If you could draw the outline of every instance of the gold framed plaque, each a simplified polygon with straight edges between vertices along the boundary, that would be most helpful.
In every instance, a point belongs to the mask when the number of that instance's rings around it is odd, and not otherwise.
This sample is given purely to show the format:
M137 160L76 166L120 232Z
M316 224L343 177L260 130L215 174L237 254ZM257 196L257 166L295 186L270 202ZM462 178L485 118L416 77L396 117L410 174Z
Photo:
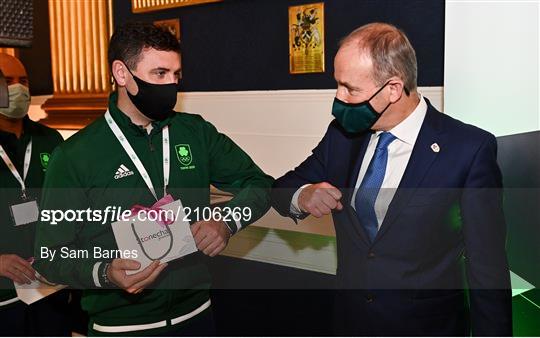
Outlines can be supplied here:
M221 2L223 0L158 0L132 0L132 13L140 13L153 11L172 8L179 7L195 5L207 3L217 2Z
M178 19L169 19L167 20L163 20L153 21L154 25L165 28L166 29L177 38L178 41L180 41L181 34L180 33L180 20Z
M324 3L316 3L289 7L289 68L290 74L314 73L325 72L325 60Z

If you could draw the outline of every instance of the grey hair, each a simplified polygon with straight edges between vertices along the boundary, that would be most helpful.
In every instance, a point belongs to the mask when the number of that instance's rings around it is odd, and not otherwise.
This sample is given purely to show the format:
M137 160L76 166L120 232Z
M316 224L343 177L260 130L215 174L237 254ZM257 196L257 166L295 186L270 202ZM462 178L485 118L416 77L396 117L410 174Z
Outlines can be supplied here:
M397 76L403 80L406 94L417 89L417 63L416 54L409 40L403 31L390 24L382 23L371 23L363 26L356 29L343 39L340 43L340 47L346 44L357 43L361 52L366 52L371 59L373 64L372 79L381 87L391 76Z

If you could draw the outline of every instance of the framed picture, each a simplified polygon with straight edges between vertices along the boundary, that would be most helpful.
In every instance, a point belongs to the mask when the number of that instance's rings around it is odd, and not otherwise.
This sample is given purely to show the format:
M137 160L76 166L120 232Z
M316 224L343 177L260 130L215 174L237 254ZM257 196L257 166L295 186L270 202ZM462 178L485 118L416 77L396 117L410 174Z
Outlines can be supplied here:
M181 34L180 33L180 23L179 19L170 19L166 20L162 20L154 21L153 23L158 26L166 28L171 34L175 35L178 40L180 41Z
M220 2L223 0L163 0L159 1L153 0L132 0L132 13L140 13L153 11L171 8L196 5L216 2Z
M289 7L289 51L290 65L289 70L291 74L316 73L325 71L325 52L324 11L324 3L315 3Z

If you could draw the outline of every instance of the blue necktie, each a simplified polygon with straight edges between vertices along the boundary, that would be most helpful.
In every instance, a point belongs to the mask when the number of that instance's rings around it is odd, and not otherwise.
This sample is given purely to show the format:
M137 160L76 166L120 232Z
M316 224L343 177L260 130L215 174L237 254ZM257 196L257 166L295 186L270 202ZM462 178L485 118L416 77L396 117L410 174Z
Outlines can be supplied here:
M378 223L375 211L375 203L385 175L388 157L388 145L397 138L389 132L384 132L379 135L379 139L373 156L364 177L356 194L355 203L355 208L361 225L364 226L372 243L378 231Z

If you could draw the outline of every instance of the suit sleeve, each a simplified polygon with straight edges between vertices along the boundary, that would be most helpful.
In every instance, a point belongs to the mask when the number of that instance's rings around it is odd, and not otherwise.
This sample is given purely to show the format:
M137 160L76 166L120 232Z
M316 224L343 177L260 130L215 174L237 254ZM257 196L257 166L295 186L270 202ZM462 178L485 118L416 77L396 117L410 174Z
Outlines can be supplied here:
M509 272L505 248L506 228L502 203L502 179L500 170L496 161L497 155L496 138L491 134L480 147L473 161L467 177L465 188L462 195L461 206L464 229L465 250L467 278L470 292L471 321L474 336L512 336L511 290Z
M297 218L304 218L308 215L305 214L299 217L291 213L291 201L296 191L303 186L307 184L321 183L327 180L327 159L329 148L331 128L331 124L323 138L316 147L312 150L312 154L293 170L289 171L283 176L277 179L274 183L272 191L272 206L283 216L290 217L296 222Z
M244 151L227 136L218 132L213 125L205 121L204 124L206 139L210 156L210 180L213 185L222 190L233 193L234 198L223 206L231 208L231 210L239 210L243 213L240 219L234 219L235 213L226 222L233 234L254 222L265 214L270 209L270 189L273 182L273 178L262 171Z

